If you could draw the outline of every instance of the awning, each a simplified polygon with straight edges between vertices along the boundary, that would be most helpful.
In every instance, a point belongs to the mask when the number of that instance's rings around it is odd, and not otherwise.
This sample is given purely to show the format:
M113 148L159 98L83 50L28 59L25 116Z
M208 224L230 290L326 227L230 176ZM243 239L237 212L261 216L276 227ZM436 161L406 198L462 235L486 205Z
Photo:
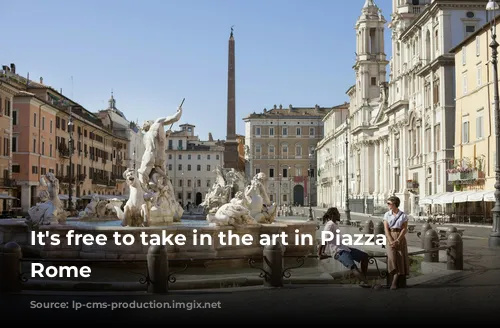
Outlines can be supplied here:
M446 204L451 203L453 202L454 192L446 192L437 197L433 199L433 204Z
M419 205L431 205L433 204L433 200L442 195L447 193L440 193L438 194L430 195L423 198L419 200Z
M461 203L470 202L469 197L470 197L477 193L477 191L463 191L456 195L455 195L453 203Z
M467 201L470 202L480 202L484 200L484 196L489 192L487 191L477 191L470 195L469 194Z
M0 194L0 199L6 199L15 200L19 200L18 198L5 194Z

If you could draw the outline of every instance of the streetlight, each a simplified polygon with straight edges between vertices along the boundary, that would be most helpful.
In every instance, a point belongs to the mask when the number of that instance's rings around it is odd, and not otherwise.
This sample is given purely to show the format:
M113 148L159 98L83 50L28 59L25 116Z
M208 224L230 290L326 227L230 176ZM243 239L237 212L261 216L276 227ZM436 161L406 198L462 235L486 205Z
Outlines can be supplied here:
M486 10L492 12L491 30L492 34L491 36L492 40L489 46L492 48L492 57L491 61L493 68L494 90L494 107L495 115L496 157L495 171L496 175L495 190L494 194L495 198L495 204L492 210L493 222L492 230L488 241L489 247L500 247L500 233L499 229L500 219L500 118L499 97L498 74L497 67L498 59L498 48L499 44L496 40L496 32L495 13L499 8L498 4L495 1L491 0L487 3Z
M181 199L183 209L185 205L184 198L184 172L181 173L182 179L182 197Z
M349 155L349 143L348 139L349 127L349 114L347 114L346 119L346 125L345 146L345 189L346 187L345 194L345 207L346 221L346 225L350 225L351 224L350 219L351 221L349 202L349 179L348 175L349 169L348 161Z
M308 175L309 179L309 193L308 197L309 207L309 217L308 221L312 221L314 220L313 216L311 200L312 179L312 165L313 153L311 153L310 152L309 157L311 160L309 164Z
M68 171L69 179L68 204L68 209L71 213L72 207L72 182L73 174L72 161L72 157L74 149L73 144L73 132L74 126L72 118L72 106L70 106L69 111L68 129L69 135L69 173Z

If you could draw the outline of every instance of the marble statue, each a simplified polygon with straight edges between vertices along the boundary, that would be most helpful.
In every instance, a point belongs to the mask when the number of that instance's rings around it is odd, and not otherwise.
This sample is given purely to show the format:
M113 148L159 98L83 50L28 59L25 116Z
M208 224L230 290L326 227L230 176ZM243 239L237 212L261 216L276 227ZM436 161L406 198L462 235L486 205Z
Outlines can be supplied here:
M232 199L227 203L217 208L216 213L207 213L207 221L212 224L220 226L263 223L271 223L275 220L277 212L277 207L275 203L271 203L268 194L266 186L267 178L264 173L258 173L244 191L238 191Z
M27 223L33 227L36 226L54 224L65 224L68 214L64 209L61 201L59 198L59 182L53 173L50 172L40 178L40 186L45 189L40 190L39 193L40 202L28 210L28 216Z
M146 226L149 224L147 213L149 213L145 199L147 192L143 188L138 178L137 173L135 170L129 168L122 174L129 187L130 193L129 198L124 207L123 212L119 206L114 207L118 217L122 222L122 226Z
M208 214L215 214L220 207L230 202L232 195L236 194L239 191L245 191L246 181L244 174L233 169L231 169L225 172L223 168L219 166L217 166L214 171L216 175L216 179L210 190L207 192L204 202L200 204L205 207Z
M138 170L139 178L142 184L145 185L149 183L153 169L158 173L164 176L166 175L165 165L166 161L166 154L165 150L166 140L171 132L170 128L166 133L164 130L164 126L175 123L181 118L182 112L182 107L179 106L176 113L171 116L159 118L154 121L145 121L142 128L145 133L143 140L145 148L144 154L142 158L141 165Z
M146 121L143 126L143 130L145 134L143 138L145 150L140 167L137 171L129 168L123 173L124 178L130 189L130 196L124 207L123 212L119 206L113 206L123 226L148 226L163 225L180 221L184 211L176 199L175 193L169 177L166 172L166 141L171 133L170 128L166 133L163 126L172 125L180 119L182 114L182 103L174 115L157 119L154 121Z
M123 201L117 198L110 199L106 200L100 200L99 194L93 194L92 197L91 202L87 205L83 211L79 212L80 219L97 218L108 218L117 217L117 213L115 209L116 206L120 208L123 203Z

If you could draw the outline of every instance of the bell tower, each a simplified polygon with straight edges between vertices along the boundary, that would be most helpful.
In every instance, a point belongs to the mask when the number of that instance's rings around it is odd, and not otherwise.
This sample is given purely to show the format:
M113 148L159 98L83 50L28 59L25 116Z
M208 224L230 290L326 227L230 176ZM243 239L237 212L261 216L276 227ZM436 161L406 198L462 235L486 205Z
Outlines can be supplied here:
M374 2L373 0L366 0L355 26L356 34L356 61L355 66L358 103L365 103L371 99L379 98L380 94L380 84L386 82L386 67L389 63L386 59L384 40L384 26L387 22L383 16L381 11Z

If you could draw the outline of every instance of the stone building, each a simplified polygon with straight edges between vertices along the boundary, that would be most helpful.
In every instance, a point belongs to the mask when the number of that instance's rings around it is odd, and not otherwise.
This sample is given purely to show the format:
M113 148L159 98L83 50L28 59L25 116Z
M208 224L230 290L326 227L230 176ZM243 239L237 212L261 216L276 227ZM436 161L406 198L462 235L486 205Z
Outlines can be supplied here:
M20 206L19 201L14 198L12 192L16 184L12 174L12 129L13 121L18 118L12 116L12 107L14 100L14 96L17 92L17 89L8 83L5 83L0 77L0 175L0 211L11 209ZM1 72L2 76L4 75L4 71L15 71L15 64L11 64L10 66L4 66Z
M217 166L224 167L224 141L214 140L210 133L207 141L202 141L195 133L195 125L187 124L179 125L180 130L174 131L168 139L167 154L167 171L170 178L179 202L185 206L189 203L198 205L203 202L208 191L212 186L215 181L216 175L214 171Z
M346 177L346 164L348 164L346 153L346 137L348 141L350 136L346 132L345 126L347 121L349 105L350 104L346 103L335 107L323 118L325 134L324 138L318 143L316 148L318 168L318 181L317 188L318 206L325 207L333 207L344 208L346 197L346 190L348 187L351 196L354 181L352 178L352 165L349 165L350 172Z
M313 206L317 203L316 191L316 157L315 150L317 143L324 137L323 126L323 117L333 109L318 106L312 107L295 107L291 105L287 108L275 106L270 110L265 109L262 113L253 113L244 118L245 124L245 145L246 151L245 155L247 164L246 173L249 178L260 172L265 173L268 178L268 190L270 199L279 205L292 203L307 206L310 199Z
M382 210L386 209L385 201L388 196L395 195L401 199L401 208L410 214L420 214L424 209L419 203L419 198L452 190L452 186L445 180L449 161L454 158L455 104L455 94L454 55L449 52L451 48L460 42L485 22L485 6L487 1L469 1L421 0L417 1L393 0L392 20L389 25L392 32L392 59L387 62L384 47L384 29L385 19L373 0L366 0L356 25L356 61L354 66L356 82L347 92L350 98L350 161L353 165L354 182L352 198L365 199L364 211L371 212L378 206ZM390 79L386 80L386 65L390 63Z
M38 192L41 176L49 172L53 172L60 181L60 197L66 205L70 194L69 190L71 185L73 201L95 193L105 197L125 195L125 183L121 174L127 166L123 161L129 142L127 138L113 134L112 126L105 126L99 117L82 106L48 85L44 84L41 77L39 83L21 76L11 69L3 68L0 80L3 85L8 85L16 90L13 100L12 113L12 179L16 180L16 185L11 194L19 200L20 213L25 213L38 202ZM71 116L74 130L69 136L68 125ZM73 153L70 152L70 139L73 139ZM78 207L82 203L74 203Z

